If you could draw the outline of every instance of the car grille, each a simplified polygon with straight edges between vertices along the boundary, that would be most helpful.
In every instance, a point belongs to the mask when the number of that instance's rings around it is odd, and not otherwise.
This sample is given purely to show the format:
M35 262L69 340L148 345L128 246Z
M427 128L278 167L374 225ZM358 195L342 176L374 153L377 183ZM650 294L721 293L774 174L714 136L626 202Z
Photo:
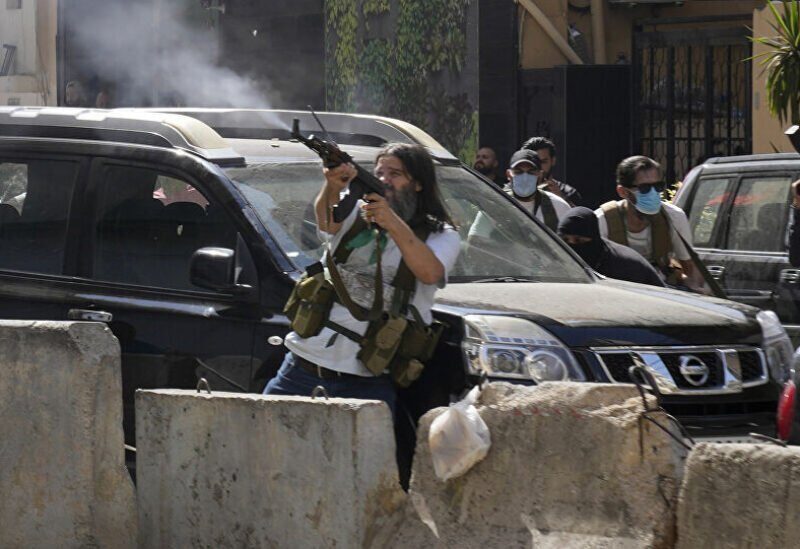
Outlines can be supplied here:
M659 390L664 394L720 394L738 392L743 388L762 384L767 382L767 371L763 353L760 349L751 347L736 347L723 349L695 347L664 347L660 348L595 348L591 350L601 363L609 378L617 383L632 383L629 373L629 368L639 362L644 364L657 381Z
M745 383L759 380L765 373L762 355L756 351L740 351L739 354L742 376L742 381Z

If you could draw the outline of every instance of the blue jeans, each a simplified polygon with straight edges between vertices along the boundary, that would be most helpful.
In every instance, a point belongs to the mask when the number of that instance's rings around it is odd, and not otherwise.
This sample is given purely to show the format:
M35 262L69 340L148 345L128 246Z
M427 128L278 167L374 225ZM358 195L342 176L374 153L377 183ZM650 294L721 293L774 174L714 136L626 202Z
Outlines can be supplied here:
M395 414L396 391L390 376L386 374L376 377L345 376L333 379L322 379L300 367L296 367L294 355L288 351L276 377L270 380L263 391L263 395L283 395L310 396L314 388L318 386L324 387L329 397L381 400L388 405L393 418Z

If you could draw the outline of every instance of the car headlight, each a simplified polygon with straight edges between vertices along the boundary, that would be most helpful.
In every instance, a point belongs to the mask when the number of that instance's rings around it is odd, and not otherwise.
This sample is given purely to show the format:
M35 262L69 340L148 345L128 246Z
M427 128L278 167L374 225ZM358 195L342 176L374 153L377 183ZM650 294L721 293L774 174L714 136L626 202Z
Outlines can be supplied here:
M777 315L772 311L764 310L755 315L762 329L762 344L766 357L771 376L778 382L782 383L789 379L794 350L790 340Z
M548 331L528 320L513 317L486 315L466 315L464 319L465 323L465 337L462 345L471 374L480 375L484 373L491 377L532 380L538 383L546 381L585 381L585 376L569 349Z

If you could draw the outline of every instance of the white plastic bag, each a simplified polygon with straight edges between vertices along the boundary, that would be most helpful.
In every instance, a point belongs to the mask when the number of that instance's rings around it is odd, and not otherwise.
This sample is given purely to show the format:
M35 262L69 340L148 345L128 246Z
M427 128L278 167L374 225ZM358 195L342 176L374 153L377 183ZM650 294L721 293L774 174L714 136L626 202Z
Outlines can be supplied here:
M429 442L435 474L440 480L447 480L462 475L486 456L491 445L490 431L474 406L481 389L477 385L460 401L449 406L448 410L433 420L429 433Z

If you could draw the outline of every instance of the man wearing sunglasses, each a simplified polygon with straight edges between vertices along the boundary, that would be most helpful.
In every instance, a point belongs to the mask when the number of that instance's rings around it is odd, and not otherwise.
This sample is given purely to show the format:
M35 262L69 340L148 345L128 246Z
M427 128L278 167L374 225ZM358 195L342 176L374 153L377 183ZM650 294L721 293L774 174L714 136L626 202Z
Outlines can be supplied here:
M691 246L691 233L686 215L680 208L661 200L661 191L665 188L660 173L660 165L651 158L644 156L633 156L623 160L617 167L617 192L621 200L607 202L596 210L601 235L610 240L630 247L646 258L664 278L668 285L708 294L702 276L692 260L684 242Z

